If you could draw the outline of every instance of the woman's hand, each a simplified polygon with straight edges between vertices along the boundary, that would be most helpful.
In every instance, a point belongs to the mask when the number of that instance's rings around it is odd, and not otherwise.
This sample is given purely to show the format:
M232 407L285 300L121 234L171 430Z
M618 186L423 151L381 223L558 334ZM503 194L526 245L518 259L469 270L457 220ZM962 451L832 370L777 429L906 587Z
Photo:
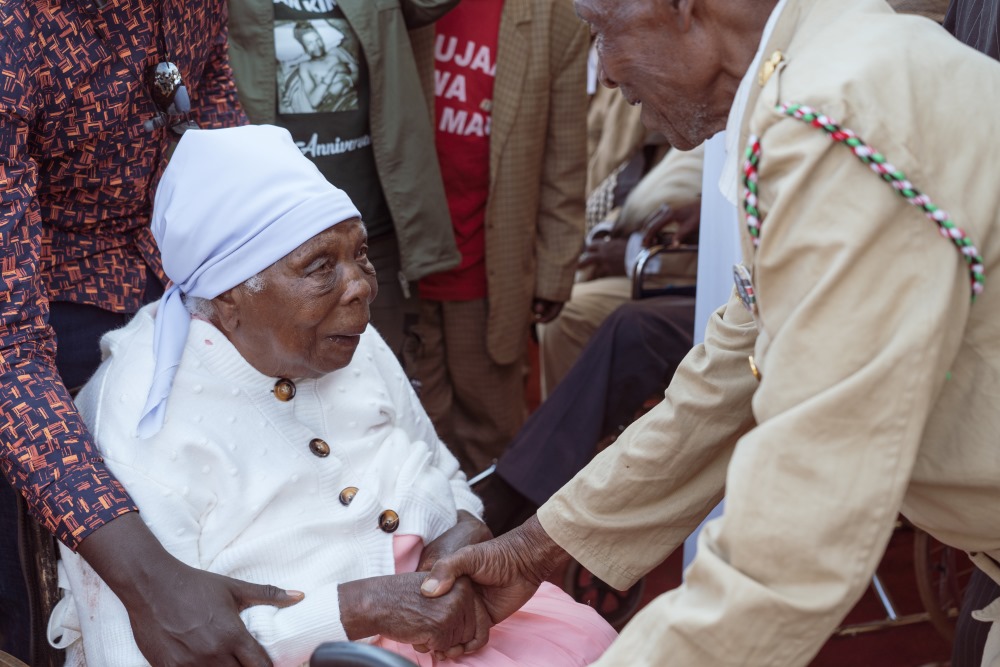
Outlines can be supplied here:
M451 528L424 547L417 569L418 573L430 571L435 562L444 556L449 555L468 545L477 544L492 539L493 535L485 523L470 513L463 510L458 512L457 523Z
M403 574L370 578L343 583L339 586L341 621L349 639L353 640L378 635L403 643L412 644L417 650L437 652L439 658L452 657L476 650L487 642L490 627L489 616L479 599L470 580L464 577L457 580L446 594L434 598L424 597L419 589L427 574L416 572Z

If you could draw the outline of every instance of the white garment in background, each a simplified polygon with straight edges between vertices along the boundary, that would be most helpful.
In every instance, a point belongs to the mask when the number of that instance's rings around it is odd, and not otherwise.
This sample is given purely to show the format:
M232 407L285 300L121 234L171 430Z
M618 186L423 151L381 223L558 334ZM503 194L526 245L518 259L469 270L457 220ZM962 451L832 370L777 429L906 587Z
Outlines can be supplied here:
M695 345L703 342L707 324L712 314L727 302L733 289L733 265L740 262L739 218L736 207L728 201L718 186L720 175L726 162L726 131L717 134L706 142L704 163L698 264L694 338ZM685 569L694 557L696 550L697 537L706 521L722 515L723 503L720 503L685 542L684 547L683 564Z
M765 26L755 57L740 83L724 130L707 141L703 177L702 222L700 228L694 343L699 345L703 340L708 320L712 313L727 302L733 288L732 265L741 262L738 204L740 159L739 132L749 99L750 90L761 64L764 49L788 0L779 0ZM714 508L685 542L683 564L686 569L695 556L697 537L707 522L722 515L724 501ZM717 223L706 225L706 220Z

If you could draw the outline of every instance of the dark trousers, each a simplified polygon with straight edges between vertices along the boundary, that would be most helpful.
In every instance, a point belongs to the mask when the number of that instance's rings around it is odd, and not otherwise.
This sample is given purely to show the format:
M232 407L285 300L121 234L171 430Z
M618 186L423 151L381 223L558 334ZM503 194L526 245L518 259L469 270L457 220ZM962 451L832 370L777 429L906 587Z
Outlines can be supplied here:
M101 335L128 323L133 315L112 313L93 306L64 302L51 302L49 321L57 335L57 369L66 387L72 392L78 390L97 369L101 361L99 343ZM0 479L0 649L26 662L30 661L30 633L28 600L18 551L16 493L6 479ZM164 290L155 275L148 272L144 299L146 303L158 299Z
M536 505L541 505L590 461L597 443L608 434L617 433L630 423L644 402L667 386L678 364L691 348L695 302L693 297L664 296L626 303L614 311L602 324L584 349L578 361L543 404L529 418L498 462L497 473L501 479Z
M29 662L29 621L27 595L20 567L17 536L17 518L16 493L6 480L2 479L0 483L0 649L15 656L24 662Z

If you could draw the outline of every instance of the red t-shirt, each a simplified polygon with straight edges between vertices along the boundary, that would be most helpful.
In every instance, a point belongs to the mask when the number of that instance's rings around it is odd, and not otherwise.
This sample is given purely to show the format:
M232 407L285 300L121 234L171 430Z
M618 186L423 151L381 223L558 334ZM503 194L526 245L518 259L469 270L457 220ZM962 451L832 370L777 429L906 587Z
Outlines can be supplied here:
M489 167L491 114L499 27L503 0L465 0L436 23L435 68L436 147L444 181L456 242L463 259L457 269L425 277L419 284L421 298L458 301L484 298L487 294L484 223L489 186Z

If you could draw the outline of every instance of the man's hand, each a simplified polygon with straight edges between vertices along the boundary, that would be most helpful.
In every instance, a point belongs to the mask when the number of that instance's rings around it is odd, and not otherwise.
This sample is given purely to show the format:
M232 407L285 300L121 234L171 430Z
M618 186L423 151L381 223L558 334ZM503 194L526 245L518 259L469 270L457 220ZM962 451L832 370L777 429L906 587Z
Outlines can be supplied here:
M520 527L496 539L464 548L437 561L420 589L424 595L433 598L446 594L461 577L468 576L480 589L480 594L493 624L501 622L523 606L534 594L541 583L561 564L569 560L569 555L548 536L534 515Z
M533 303L532 310L535 323L540 323L542 324L550 322L556 318L563 308L564 302L552 301L535 297Z
M122 516L95 531L81 543L78 551L119 598L128 612L135 640L141 652L154 667L173 667L209 665L253 667L270 667L272 663L265 651L249 633L238 613L248 607L262 604L284 607L297 603L305 596L300 592L282 590L271 586L252 584L194 568L180 562L165 551L137 514L133 512Z
M420 587L427 575L419 572L369 578L344 583L339 586L341 621L349 639L356 640L377 634L402 643L412 644L420 652L434 651L439 659L450 658L480 649L488 640L490 624L489 616L468 578L460 577L446 594L433 598L422 596Z
M685 243L696 240L700 225L701 201L697 200L688 204L673 209L667 204L662 205L644 221L641 232L643 234L642 245L647 248L662 242L668 243L668 248L675 248ZM669 238L661 238L661 232L669 223L675 223L679 226Z
M492 539L493 535L485 523L473 515L465 511L459 511L456 525L451 528L424 547L421 554L421 558L417 568L417 572L428 572L440 558L451 554L465 546L476 544Z

